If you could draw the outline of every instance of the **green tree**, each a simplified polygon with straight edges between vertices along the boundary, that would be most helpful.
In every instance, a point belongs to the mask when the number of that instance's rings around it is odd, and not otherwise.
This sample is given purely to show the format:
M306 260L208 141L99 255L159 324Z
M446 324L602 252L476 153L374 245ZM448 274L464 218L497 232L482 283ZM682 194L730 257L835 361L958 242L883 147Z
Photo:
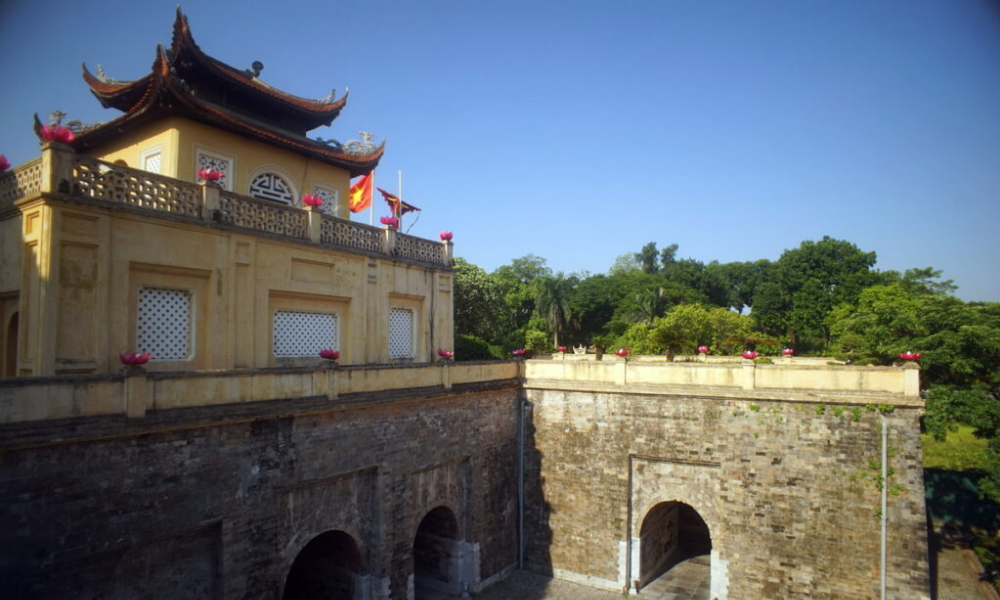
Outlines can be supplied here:
M926 391L927 411L923 423L926 430L940 438L959 424L972 425L976 435L987 440L993 466L1000 463L1000 303L966 303L948 294L953 288L949 282L935 282L941 272L924 269L907 271L908 276L887 278L893 283L871 287L861 292L856 305L841 304L826 319L834 336L834 346L842 356L877 364L891 364L902 351L921 352L922 384ZM1000 502L1000 468L993 468L981 480L982 491Z
M644 273L653 274L659 272L658 263L659 254L655 242L650 242L644 245L636 257L637 261Z
M535 295L535 306L538 316L545 321L553 337L553 346L558 348L560 338L574 323L575 315L573 311L571 300L574 289L578 282L576 277L572 276L566 277L561 272L553 276L545 276L536 278L533 282Z
M535 311L535 292L532 286L535 279L552 275L551 270L547 265L545 259L534 255L529 254L523 257L515 259L508 265L501 266L493 272L493 276L499 284L503 300L506 306L506 316L500 323L501 331L508 333L515 331L523 331L527 326Z
M826 324L826 317L834 307L843 303L854 304L863 289L878 282L879 277L872 269L877 259L874 252L863 252L850 242L825 237L817 242L805 241L798 248L785 251L776 263L772 278L758 285L754 298L753 311L759 322L769 333L786 336L800 349L824 349L830 343L830 332Z
M499 326L504 317L505 307L499 283L481 268L461 258L456 258L454 265L455 272L453 288L454 306L454 326L457 335L465 334L488 340L501 333Z

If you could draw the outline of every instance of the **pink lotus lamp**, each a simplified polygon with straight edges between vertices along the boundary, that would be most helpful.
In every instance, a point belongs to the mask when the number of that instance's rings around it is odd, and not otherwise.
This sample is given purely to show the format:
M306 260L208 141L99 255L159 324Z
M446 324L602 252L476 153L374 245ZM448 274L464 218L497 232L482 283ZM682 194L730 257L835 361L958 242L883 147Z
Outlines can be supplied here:
M119 357L122 364L127 366L136 365L141 365L147 363L151 355L147 352L141 353L127 352L119 353Z

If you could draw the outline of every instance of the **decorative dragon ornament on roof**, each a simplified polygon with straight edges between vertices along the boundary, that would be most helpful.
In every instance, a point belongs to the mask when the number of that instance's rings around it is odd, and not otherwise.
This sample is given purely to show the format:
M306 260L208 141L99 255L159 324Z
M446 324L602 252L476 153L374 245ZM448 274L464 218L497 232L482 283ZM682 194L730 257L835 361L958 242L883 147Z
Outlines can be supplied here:
M362 140L350 140L342 145L343 150L346 154L354 156L362 156L370 154L377 150L378 146L374 142L375 136L371 133L363 131L358 133Z

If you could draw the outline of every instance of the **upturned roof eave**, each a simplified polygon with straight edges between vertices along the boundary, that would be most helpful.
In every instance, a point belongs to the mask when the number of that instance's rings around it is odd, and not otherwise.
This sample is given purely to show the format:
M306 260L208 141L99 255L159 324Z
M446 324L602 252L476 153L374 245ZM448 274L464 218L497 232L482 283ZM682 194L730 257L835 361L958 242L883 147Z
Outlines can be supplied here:
M171 62L181 62L180 57L189 58L192 66L196 65L223 83L235 86L244 92L248 92L265 102L279 105L285 110L292 110L303 122L306 132L322 125L329 125L340 113L346 104L349 95L345 93L340 99L329 102L304 98L280 91L229 65L204 53L195 41L186 18L178 5L170 50Z
M167 116L181 116L216 127L238 135L280 147L293 152L348 171L353 176L366 174L376 167L384 152L384 143L371 153L360 156L352 156L325 146L308 138L278 129L263 122L250 120L193 95L183 82L172 73L170 61L161 47L141 97L125 114L92 130L79 134L71 145L79 150L96 147L126 131Z

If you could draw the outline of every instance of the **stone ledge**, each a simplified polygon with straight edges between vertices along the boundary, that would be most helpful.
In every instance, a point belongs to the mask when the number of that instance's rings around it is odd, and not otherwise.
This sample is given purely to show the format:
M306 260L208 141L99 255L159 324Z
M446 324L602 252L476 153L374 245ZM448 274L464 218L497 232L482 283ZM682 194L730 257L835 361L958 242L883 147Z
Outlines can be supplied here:
M821 390L781 389L758 389L750 390L731 387L685 386L671 386L640 384L628 384L624 386L612 383L529 378L524 381L523 388L544 391L569 391L592 392L625 395L653 395L671 399L695 398L713 400L752 400L818 404L843 404L852 405L889 404L896 408L910 408L923 409L925 405L923 398L883 392L844 392Z
M239 423L280 419L331 413L452 400L460 400L464 397L507 390L517 389L519 385L515 378L485 382L456 384L449 390L437 387L345 394L334 400L316 396L149 411L143 419L131 419L122 414L57 419L0 424L0 453L24 449L139 436L178 430L226 426Z

